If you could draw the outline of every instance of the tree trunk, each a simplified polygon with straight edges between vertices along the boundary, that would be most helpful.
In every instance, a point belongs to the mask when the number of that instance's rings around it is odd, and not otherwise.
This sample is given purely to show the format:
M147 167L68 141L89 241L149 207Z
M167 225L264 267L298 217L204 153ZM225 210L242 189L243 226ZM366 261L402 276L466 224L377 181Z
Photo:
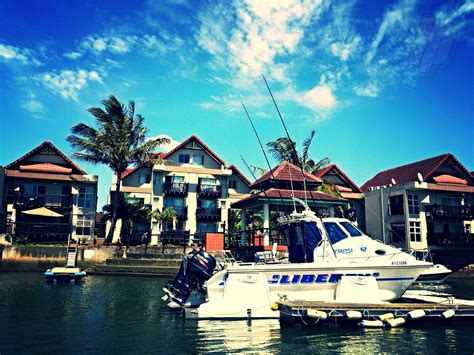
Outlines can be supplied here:
M121 192L121 181L122 175L121 173L117 173L116 191L115 195L112 199L111 202L113 205L112 216L111 221L111 225L105 241L106 244L110 244L113 240L114 233L116 228L117 218L119 207L121 200L120 196Z

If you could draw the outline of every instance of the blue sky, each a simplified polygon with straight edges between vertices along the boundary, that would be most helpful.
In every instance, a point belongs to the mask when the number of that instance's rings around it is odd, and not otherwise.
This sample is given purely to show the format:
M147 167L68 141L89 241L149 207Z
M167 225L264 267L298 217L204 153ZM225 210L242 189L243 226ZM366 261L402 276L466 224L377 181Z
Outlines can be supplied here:
M80 122L94 124L86 110L112 94L124 102L135 100L138 112L144 116L151 136L166 135L178 142L196 133L229 164L235 163L250 177L240 160L240 154L252 165L266 166L240 104L245 102L264 142L285 135L260 75L266 75L293 138L300 143L312 128L317 131L311 152L315 159L329 157L360 185L381 170L447 152L453 152L469 170L474 170L474 137L473 32L474 0L316 1L173 1L5 0L0 2L0 115L3 124L0 133L0 165L6 165L45 140L50 140L68 155L73 153L65 139L73 125ZM89 173L99 175L99 205L104 204L112 173L105 167L78 163Z

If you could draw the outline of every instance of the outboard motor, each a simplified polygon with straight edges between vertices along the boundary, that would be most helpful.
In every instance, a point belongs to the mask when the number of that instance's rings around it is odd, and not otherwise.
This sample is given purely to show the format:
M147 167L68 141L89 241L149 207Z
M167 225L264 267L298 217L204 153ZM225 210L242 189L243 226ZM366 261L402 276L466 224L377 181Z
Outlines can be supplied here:
M174 280L170 280L168 283L168 287L163 288L163 290L168 297L168 301L170 299L181 306L183 306L191 293L194 289L202 290L205 282L212 276L216 265L216 260L212 255L201 249L202 250L194 250L189 253L183 258L179 271Z

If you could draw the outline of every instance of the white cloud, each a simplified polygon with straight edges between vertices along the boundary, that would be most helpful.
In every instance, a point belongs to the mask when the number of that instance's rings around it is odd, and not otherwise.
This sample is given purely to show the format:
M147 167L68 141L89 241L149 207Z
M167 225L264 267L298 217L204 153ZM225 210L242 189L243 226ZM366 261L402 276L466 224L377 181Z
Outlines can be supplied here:
M376 84L372 83L369 84L365 86L358 86L354 87L354 91L358 96L371 97L377 97L379 93L379 88Z
M32 113L38 113L43 112L44 108L44 105L39 101L34 98L31 98L31 99L25 102L22 106L24 109Z
M149 137L148 140L151 140L159 138L166 138L170 140L170 142L166 144L161 145L159 148L159 150L165 153L169 152L170 151L180 144L180 142L176 140L165 134L163 134L153 137Z
M402 28L408 26L408 18L410 14L413 10L416 2L416 0L403 0L398 3L390 10L385 13L381 24L378 29L377 33L374 38L371 44L368 52L366 58L366 63L369 64L376 55L379 47L382 42L387 35L395 28L400 27Z
M17 61L23 64L28 65L40 65L40 63L34 56L31 50L27 48L21 48L9 45L4 44L0 44L0 57L7 61Z
M439 25L444 26L448 25L449 24L460 17L466 14L474 11L474 0L466 0L464 4L450 13L446 13L445 11L439 11L436 15L436 20Z
M287 81L287 66L283 58L296 53L298 46L303 38L306 28L315 17L322 1L300 0L267 2L256 0L249 0L236 3L234 8L229 8L228 4L221 4L200 15L201 25L196 37L199 45L214 57L212 62L220 68L227 68L236 87L241 82L246 83L246 79L259 77L263 73L279 81ZM274 68L278 69L275 76Z
M89 82L93 81L98 82L102 82L102 77L97 71L93 70L89 71L84 69L80 69L75 71L71 70L63 70L59 73L51 72L41 73L38 78L44 85L52 91L60 95L65 99L71 99L77 101L79 92L87 86Z
M312 109L313 111L333 109L337 106L337 100L330 86L316 86L305 93L302 97L301 102L305 105Z
M70 59L77 59L81 57L82 57L82 53L74 51L71 52L65 53L64 52L63 56Z

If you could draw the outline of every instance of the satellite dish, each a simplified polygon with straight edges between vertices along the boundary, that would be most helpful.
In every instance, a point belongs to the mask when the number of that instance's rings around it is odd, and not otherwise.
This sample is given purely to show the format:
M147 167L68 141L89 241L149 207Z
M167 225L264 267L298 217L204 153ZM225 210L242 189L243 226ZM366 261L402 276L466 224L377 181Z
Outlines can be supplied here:
M423 175L422 177L421 173L417 173L417 177L420 183L424 182L423 181Z
M391 180L392 185L396 185L396 181L393 177Z

